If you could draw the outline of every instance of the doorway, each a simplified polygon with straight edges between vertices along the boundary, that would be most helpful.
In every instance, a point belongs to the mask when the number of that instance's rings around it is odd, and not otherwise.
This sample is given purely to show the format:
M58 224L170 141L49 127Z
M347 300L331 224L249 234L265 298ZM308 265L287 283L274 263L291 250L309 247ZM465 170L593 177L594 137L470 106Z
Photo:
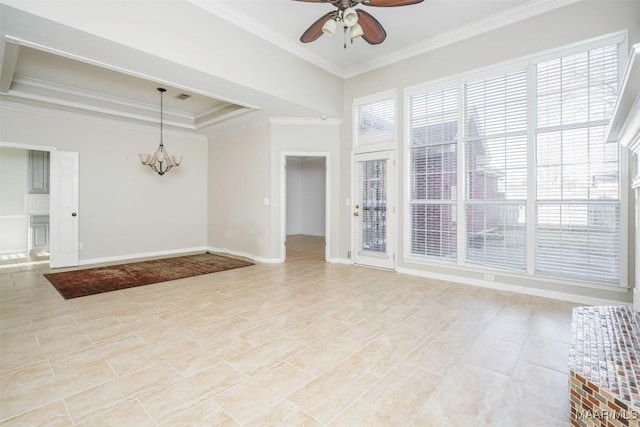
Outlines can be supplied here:
M284 157L284 200L283 207L284 221L283 225L284 235L284 259L288 262L326 262L328 258L327 244L328 216L327 203L328 199L327 168L328 158L324 156L310 155L288 155Z
M6 272L13 272L22 269L30 269L34 266L54 268L78 265L78 220L77 216L78 198L78 167L79 161L77 152L59 151L52 147L29 145L5 142L0 142L0 149L11 149L24 154L28 160L30 152L46 152L48 160L47 168L42 170L36 185L46 181L47 193L41 192L46 198L46 204L43 198L29 197L28 184L24 186L22 197L22 215L26 223L24 228L7 227L6 230L24 230L25 251L0 250L0 254L5 253L5 263L0 262L0 266ZM1 242L6 243L6 234L0 221ZM8 191L4 186L0 190L0 199L4 201ZM37 249L35 260L27 255ZM49 248L46 253L41 250L45 247ZM3 179L2 182L14 182ZM4 220L1 211L0 220ZM32 170L28 169L31 175Z
M37 266L47 267L49 263L49 213L50 151L28 149L2 145L0 151L0 270L4 272L35 268Z

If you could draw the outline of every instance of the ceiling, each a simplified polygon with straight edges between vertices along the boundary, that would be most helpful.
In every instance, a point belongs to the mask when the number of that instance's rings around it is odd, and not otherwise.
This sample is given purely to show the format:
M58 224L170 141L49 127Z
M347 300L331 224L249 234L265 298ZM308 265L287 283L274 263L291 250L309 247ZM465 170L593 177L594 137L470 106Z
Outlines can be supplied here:
M290 0L190 0L191 2L220 17L231 21L245 29L342 77L350 77L379 66L494 29L563 6L573 1L561 0L426 0L421 3L399 7L375 7L360 5L355 8L365 10L376 18L386 30L387 38L381 45L370 45L361 38L357 39L345 49L341 32L332 37L324 35L314 42L306 44L300 43L299 38L309 26L323 15L335 9L332 4Z
M391 8L360 6L378 19L389 35L382 44L373 46L360 39L344 48L341 33L332 38L323 35L315 42L304 44L299 41L300 36L316 19L335 8L329 4L287 0L187 0L193 5L268 41L342 78L347 78L372 69L559 7L576 0L428 0L415 5ZM123 72L106 64L90 64L69 56L13 43L8 40L0 68L0 97L2 101L131 121L157 124L159 120L159 94L156 88L161 86L167 89L164 98L165 125L198 132L220 124L228 125L230 119L266 108L263 114L289 114L304 110L292 105L281 105L270 112L267 105L241 105L227 98L223 99L197 88L182 88L156 82L144 77ZM187 95L187 99L179 99L179 95Z

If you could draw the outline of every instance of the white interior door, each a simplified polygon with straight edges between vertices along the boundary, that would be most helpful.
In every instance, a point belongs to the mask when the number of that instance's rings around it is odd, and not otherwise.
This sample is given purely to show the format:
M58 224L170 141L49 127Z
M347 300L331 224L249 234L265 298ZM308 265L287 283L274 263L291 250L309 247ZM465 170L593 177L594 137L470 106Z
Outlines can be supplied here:
M395 269L395 220L396 216L395 197L395 157L392 151L378 152L355 155L355 192L353 218L354 216L355 243L354 262L358 264L382 268Z
M78 177L78 167L79 157L77 152L54 151L51 155L51 188L50 211L50 268L74 266L79 265L78 246L78 192L79 188Z

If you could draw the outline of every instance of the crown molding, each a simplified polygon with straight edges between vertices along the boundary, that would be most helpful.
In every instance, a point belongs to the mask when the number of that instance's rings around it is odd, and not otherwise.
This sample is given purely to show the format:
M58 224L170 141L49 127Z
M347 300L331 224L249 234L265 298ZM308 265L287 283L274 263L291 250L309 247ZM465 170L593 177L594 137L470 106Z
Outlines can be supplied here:
M253 34L282 49L290 53L339 77L344 78L344 69L316 54L298 45L297 40L295 43L290 39L279 34L243 13L219 0L188 0L188 1L214 15L237 26L243 30Z
M341 119L333 119L311 118L293 118L279 117L269 118L269 122L273 125L319 125L330 126L341 125L344 121Z
M16 76L13 80L12 87L6 95L17 101L22 99L28 102L59 107L68 109L83 110L89 113L102 114L153 123L159 123L159 109L145 104L75 88L22 76ZM166 125L188 129L195 130L195 115L178 111L164 109Z
M344 73L344 78L350 78L421 54L494 30L574 3L581 0L537 0L504 11L479 20L411 45L388 55L383 55L361 65L347 69Z
M133 120L126 120L105 115L89 114L82 110L67 110L49 105L30 104L24 102L24 99L16 99L10 95L0 94L0 109L4 108L9 110L20 111L31 113L36 113L97 123L108 124L133 129L150 131L148 130L158 131L158 125L154 123L145 122ZM185 135L203 137L206 141L207 137L193 129L172 127L164 127L165 134Z
M90 115L103 116L122 119L128 121L137 121L155 125L159 125L158 109L154 106L111 96L43 81L22 76L15 76L12 87L3 99L17 103L21 102L26 104ZM233 104L223 104L196 114L168 109L164 109L165 116L164 123L168 127L197 131L252 110L253 109Z

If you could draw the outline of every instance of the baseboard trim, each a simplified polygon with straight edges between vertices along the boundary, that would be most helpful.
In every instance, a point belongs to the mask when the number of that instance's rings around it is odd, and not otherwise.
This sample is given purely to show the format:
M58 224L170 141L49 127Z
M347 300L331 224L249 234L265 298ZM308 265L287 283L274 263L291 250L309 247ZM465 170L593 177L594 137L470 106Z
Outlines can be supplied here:
M265 258L244 252L229 249L213 247L208 247L207 250L218 253L227 254L240 257L247 258L253 261L261 263L270 264L283 263L284 261L283 259L275 258Z
M398 273L421 277L447 281L497 290L548 298L581 304L590 305L630 305L621 301L590 297L568 293L513 285L497 282L488 281L445 274L405 268L396 268Z
M82 266L86 265L106 263L122 261L130 261L143 258L150 258L163 256L180 255L185 255L204 252L208 250L208 248L204 246L202 247L186 248L180 249L133 254L124 255L120 256L97 258L80 260L78 264Z
M330 263L339 264L352 265L353 263L351 259L345 258L330 258L328 262Z

